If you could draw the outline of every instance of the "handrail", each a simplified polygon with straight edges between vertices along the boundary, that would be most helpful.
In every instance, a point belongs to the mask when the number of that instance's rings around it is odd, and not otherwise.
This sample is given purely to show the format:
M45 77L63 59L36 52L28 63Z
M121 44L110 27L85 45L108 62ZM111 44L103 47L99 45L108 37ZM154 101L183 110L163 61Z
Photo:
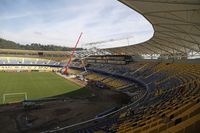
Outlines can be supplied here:
M147 96L149 92L149 88L148 85L143 82L144 86L145 84L146 91L144 95L143 96L132 103L125 106L121 108L110 113L100 117L91 119L81 122L67 126L65 126L60 128L44 131L40 133L51 133L64 130L74 127L82 125L88 123L95 121L100 120L112 115L124 110L128 109L129 108L134 105Z

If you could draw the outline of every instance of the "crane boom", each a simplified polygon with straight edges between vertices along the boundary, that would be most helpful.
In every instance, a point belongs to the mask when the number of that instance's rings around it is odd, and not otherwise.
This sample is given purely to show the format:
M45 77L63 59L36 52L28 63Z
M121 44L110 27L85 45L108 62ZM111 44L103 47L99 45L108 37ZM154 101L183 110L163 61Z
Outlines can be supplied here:
M71 55L70 54L70 58L67 64L64 68L65 68L63 73L66 74L67 74L67 71L72 59L74 55L74 53L76 50L78 44L80 40L83 33L81 32L76 43Z

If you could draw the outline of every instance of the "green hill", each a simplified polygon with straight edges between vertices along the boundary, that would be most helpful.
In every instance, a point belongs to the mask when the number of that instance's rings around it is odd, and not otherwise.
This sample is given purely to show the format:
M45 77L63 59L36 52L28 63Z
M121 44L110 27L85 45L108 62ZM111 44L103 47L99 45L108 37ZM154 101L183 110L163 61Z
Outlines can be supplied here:
M29 50L35 50L50 51L64 51L69 50L69 51L73 49L73 48L66 47L53 45L54 44L50 45L43 45L39 43L33 43L24 45L17 43L16 43L12 41L7 40L0 38L0 49L14 49ZM77 48L77 50L81 50L81 48Z

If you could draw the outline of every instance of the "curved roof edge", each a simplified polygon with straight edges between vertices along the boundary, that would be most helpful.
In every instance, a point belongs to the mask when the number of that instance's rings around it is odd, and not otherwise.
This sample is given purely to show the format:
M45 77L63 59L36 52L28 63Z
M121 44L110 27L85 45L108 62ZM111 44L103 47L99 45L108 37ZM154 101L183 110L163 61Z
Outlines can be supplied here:
M152 38L145 42L138 44L122 47L105 49L114 54L118 54L139 55L145 54L176 55L181 55L186 56L192 53L200 53L200 0L119 0L119 1L143 15L153 26L154 30L154 34Z

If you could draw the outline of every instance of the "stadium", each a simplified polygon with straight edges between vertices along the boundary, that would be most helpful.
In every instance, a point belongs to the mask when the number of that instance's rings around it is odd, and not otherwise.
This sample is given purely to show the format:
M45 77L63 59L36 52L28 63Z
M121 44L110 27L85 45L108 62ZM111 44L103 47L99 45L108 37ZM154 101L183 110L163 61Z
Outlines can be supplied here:
M145 42L133 45L110 48L96 49L89 50L83 49L75 49L82 34L80 35L75 47L67 51L26 50L22 49L0 49L0 132L5 133L62 133L198 133L200 129L200 27L200 0L118 0L129 8L138 12L152 24L154 31L153 37Z

